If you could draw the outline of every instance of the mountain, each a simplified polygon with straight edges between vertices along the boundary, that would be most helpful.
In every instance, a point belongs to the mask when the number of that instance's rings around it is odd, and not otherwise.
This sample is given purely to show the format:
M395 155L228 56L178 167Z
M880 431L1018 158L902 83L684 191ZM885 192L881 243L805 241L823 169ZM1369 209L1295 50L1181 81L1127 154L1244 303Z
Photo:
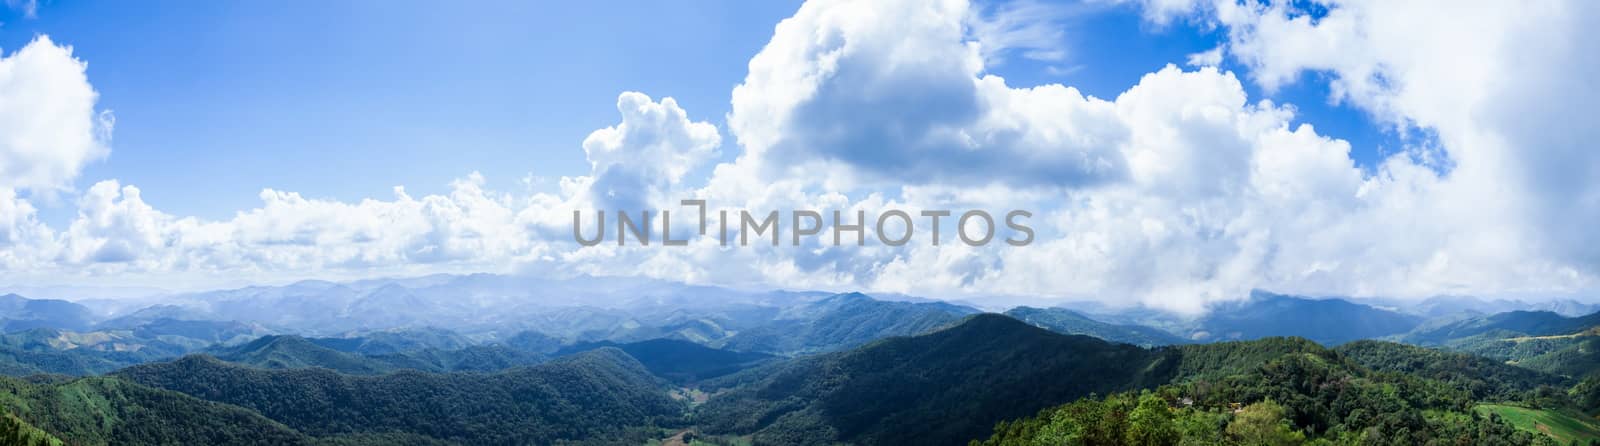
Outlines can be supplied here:
M1392 371L1374 371L1342 354L1305 341L1277 338L1264 340L1231 342L1220 350L1204 346L1184 346L1179 349L1209 355L1240 353L1263 360L1251 366L1202 372L1203 379L1178 379L1152 390L1132 391L1079 400L1044 410L1026 418L998 423L987 437L970 444L974 446L1011 446L1053 444L1117 445L1123 444L1268 445L1333 444L1437 445L1446 444L1550 445L1566 425L1536 427L1537 423L1527 420L1528 431L1522 431L1500 416L1480 415L1484 408L1462 384L1494 385L1495 381L1479 372L1517 374L1515 369L1482 368L1459 357L1390 343L1357 342L1341 347L1355 357L1404 364ZM1535 388L1533 383L1503 383L1509 387L1496 389L1520 400L1533 401L1540 392L1516 392L1513 388ZM1537 403L1553 412L1558 401L1547 399ZM1582 444L1588 438L1566 438L1559 441ZM1216 363L1217 356L1200 362ZM1439 377L1420 376L1443 372Z
M1172 370L1169 355L1084 336L1059 335L1002 315L981 313L953 326L920 336L888 338L853 350L800 359L742 372L708 387L729 386L697 409L697 423L711 433L753 434L757 444L959 444L986 432L996 421L1032 414L1042 408L1087 395L1152 386L1165 381Z
M1279 336L1294 336L1306 338L1325 345L1335 345L1356 340L1378 338L1407 332L1421 323L1422 318L1337 299L1310 299L1255 291L1250 300L1223 303L1212 307L1187 334L1190 339L1207 341L1226 340L1245 340Z
M679 384L689 384L705 379L718 377L763 364L777 358L768 354L739 352L711 348L691 342L671 339L652 340L621 344L606 342L580 344L561 349L556 355L561 356L608 347L619 349L636 359L653 374Z
M1362 300L1377 306L1394 309L1401 312L1418 315L1427 318L1453 317L1457 318L1488 315L1516 311L1547 311L1570 317L1581 316L1600 311L1600 304L1582 302L1572 299L1556 299L1535 301L1531 302L1512 299L1491 299L1473 296L1447 296L1431 297L1419 300L1373 298Z
M224 361L266 369L296 369L318 367L349 374L379 374L394 370L392 366L357 354L347 353L321 346L302 337L273 335L262 337L254 341L236 346L214 348L206 352Z
M1365 340L1342 345L1335 350L1363 367L1380 372L1396 372L1445 382L1471 392L1473 399L1499 401L1513 400L1522 392L1532 391L1541 386L1566 387L1574 383L1560 376L1514 366L1495 360L1469 354L1446 352L1390 342Z
M75 331L86 331L93 324L93 312L87 308L69 301L42 299L30 299L14 294L0 295L0 334L37 328L61 329Z
M156 389L109 377L96 377L57 382L32 382L0 377L0 411L9 411L28 424L75 445L189 444L288 445L310 445L311 439L255 412L234 406L201 400L175 392Z
M361 333L359 336L336 338L312 338L310 342L344 352L370 355L396 354L428 349L443 350L458 350L474 344L471 340L453 331L436 328L416 328L412 329L391 329Z
M250 409L308 435L322 438L356 435L399 434L469 444L550 444L559 440L588 439L615 434L630 426L643 426L680 419L686 407L669 397L662 384L639 363L618 349L604 348L557 359L545 364L493 373L432 373L404 371L378 376L347 376L325 369L267 370L228 364L205 356L188 356L173 362L139 365L117 372L113 376L133 382Z
M213 348L205 351L223 361L265 369L300 369L318 367L341 373L357 375L378 375L404 369L435 372L469 371L490 372L544 362L544 355L525 352L501 345L469 346L451 350L428 347L403 352L367 355L341 351L326 347L327 339L309 339L296 336L276 336L266 336L246 344ZM351 341L355 345L373 345L354 339L332 339L332 341ZM387 346L378 351L392 351Z
M888 338L851 350L791 360L759 367L702 383L714 396L697 408L695 422L709 434L749 435L754 444L959 444L988 435L997 421L1035 415L1039 410L1091 395L1120 394L1106 401L1091 398L1066 406L1105 411L1088 419L1115 422L1147 398L1135 392L1156 389L1160 401L1149 402L1162 413L1193 414L1192 427L1218 436L1231 403L1275 399L1288 409L1285 417L1317 435L1336 425L1359 426L1410 439L1479 438L1489 442L1518 435L1509 425L1474 426L1470 409L1475 400L1531 401L1550 387L1569 384L1565 378L1525 370L1470 356L1381 342L1355 342L1335 350L1303 338L1272 338L1144 349L1079 335L1061 335L1000 314L981 314L948 328L917 336ZM1390 423L1388 412L1365 418L1352 407L1391 407L1400 419ZM1424 422L1424 414L1450 412L1452 419ZM1125 444L1120 432L1114 441L1081 440L1089 444ZM994 444L1059 444L1057 440ZM1188 400L1197 412L1185 412ZM1456 431L1470 426L1471 434Z
M1162 330L1194 342L1208 342L1257 339L1282 336L1303 337L1329 346L1360 339L1372 339L1406 333L1423 322L1423 317L1335 298L1317 299L1254 291L1248 299L1215 303L1207 306L1205 313L1197 316L1180 314L1148 307L1112 308L1093 302L1075 302L1068 308L1092 319L1112 324L1145 326Z
M131 331L101 331L81 333L54 329L32 329L0 335L0 375L21 376L44 373L80 376L106 373L129 365L178 356L189 350L185 344L141 337Z
M1596 326L1600 326L1600 312L1579 317L1567 317L1550 311L1513 311L1455 321L1436 325L1421 326L1399 338L1405 342L1420 345L1443 345L1476 336L1485 335L1494 338L1503 338L1521 336L1545 336L1574 334Z
M517 367L539 364L548 360L545 355L521 350L501 344L469 346L454 350L445 350L430 348L400 353L367 356L368 359L379 362L393 369L405 369L436 372L494 372Z
M920 334L955 323L964 317L979 312L972 308L943 303L917 303L880 301L859 293L844 293L784 309L773 321L738 333L720 345L730 350L789 355L835 351L853 347L886 337Z
M1062 334L1077 334L1090 336L1113 342L1127 343L1145 347L1188 343L1188 340L1158 329L1143 326L1110 324L1095 320L1074 311L1062 308L1036 308L1023 306L1008 310L1004 314L1036 326Z

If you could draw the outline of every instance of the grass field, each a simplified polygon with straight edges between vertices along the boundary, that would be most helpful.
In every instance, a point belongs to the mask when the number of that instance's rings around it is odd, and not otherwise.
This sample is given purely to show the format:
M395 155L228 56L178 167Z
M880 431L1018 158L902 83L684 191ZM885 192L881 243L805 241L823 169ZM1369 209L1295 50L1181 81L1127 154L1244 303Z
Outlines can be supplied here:
M1490 413L1495 413L1521 430L1548 435L1556 439L1560 444L1569 444L1575 440L1580 444L1585 444L1592 440L1600 439L1600 425L1593 420L1578 414L1571 414L1559 411L1532 409L1508 405L1490 404L1483 404L1476 407L1479 413L1486 416Z

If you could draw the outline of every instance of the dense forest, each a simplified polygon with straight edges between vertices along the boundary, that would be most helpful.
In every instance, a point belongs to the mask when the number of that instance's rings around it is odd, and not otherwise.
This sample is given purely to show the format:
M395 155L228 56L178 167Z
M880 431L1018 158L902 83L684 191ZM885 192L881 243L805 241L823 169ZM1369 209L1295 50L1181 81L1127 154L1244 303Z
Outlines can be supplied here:
M1081 400L1042 411L1034 417L998 424L992 436L972 444L990 446L1055 444L1066 445L1287 445L1310 444L1366 445L1555 444L1549 437L1522 432L1494 416L1484 417L1474 409L1473 393L1453 383L1394 372L1368 370L1334 352L1283 355L1238 375L1182 381L1141 392L1128 392ZM1484 393L1517 397L1528 384L1473 376L1476 369L1445 373L1454 378L1484 383ZM1399 355L1390 359L1427 361L1441 358L1409 358ZM1428 369L1449 369L1449 363L1422 367Z
M345 375L325 369L266 370L227 364L205 356L190 356L174 362L136 366L113 375L132 382L250 409L307 435L322 437L361 434L407 434L470 444L550 443L559 440L581 439L620 433L627 426L680 423L685 405L668 397L661 383L637 362L619 350L607 348L561 358L544 364L489 374L403 371L371 377Z

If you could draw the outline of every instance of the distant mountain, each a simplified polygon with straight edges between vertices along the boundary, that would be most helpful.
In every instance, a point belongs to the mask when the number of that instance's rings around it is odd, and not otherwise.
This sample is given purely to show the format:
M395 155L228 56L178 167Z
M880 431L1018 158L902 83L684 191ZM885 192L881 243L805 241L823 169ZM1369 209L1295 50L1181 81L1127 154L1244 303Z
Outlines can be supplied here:
M356 354L347 353L321 346L302 337L271 335L241 345L215 348L206 352L224 361L267 369L297 369L318 367L349 374L379 374L394 370L391 365Z
M1432 318L1488 315L1516 311L1547 311L1570 317L1582 316L1600 311L1600 304L1586 303L1571 299L1557 299L1533 301L1532 302L1512 299L1491 299L1473 296L1437 296L1419 300L1389 299L1368 299L1363 302L1369 302L1375 305L1394 309L1401 312Z
M1096 320L1113 324L1136 325L1156 328L1195 342L1210 342L1234 340L1247 340L1284 336L1303 337L1329 346L1355 340L1380 338L1407 332L1423 322L1423 317L1335 298L1317 299L1254 291L1246 300L1221 302L1210 305L1201 316L1189 316L1147 307L1111 308L1092 303L1074 303L1071 309Z
M474 344L471 340L453 331L435 328L417 328L413 329L391 329L361 333L355 336L334 338L310 338L313 343L344 352L371 355L397 354L429 349L440 350L456 350L468 347Z
M886 339L854 350L806 358L740 373L712 385L731 385L697 410L697 423L709 431L752 435L759 444L959 444L986 433L996 421L1033 414L1042 408L1087 395L1152 386L1164 381L1172 371L1169 355L1083 336L1059 335L999 314L980 314L945 329L919 336Z
M768 362L777 358L768 354L737 352L712 348L686 341L670 339L651 340L622 344L606 342L579 344L561 349L555 355L562 356L607 347L616 347L636 359L653 374L680 384L688 384L733 373Z
M720 341L732 332L762 322L792 301L810 296L804 293L747 292L646 279L577 277L559 279L523 276L476 274L468 275L438 275L412 279L379 279L344 283L305 281L283 286L259 286L166 296L161 305L118 318L235 321L260 324L278 332L324 337L401 328L434 327L472 335L492 337L532 329L570 341L611 340L621 342L676 336L696 342Z
M1188 333L1191 339L1207 341L1224 340L1245 340L1279 336L1300 336L1327 345L1335 345L1356 340L1378 338L1407 332L1421 323L1422 318L1337 299L1309 299L1255 291L1249 300L1225 303L1214 306L1195 324L1195 328Z
M537 331L528 330L519 333L501 341L501 343L512 348L528 352L543 354L552 354L561 348L563 344L562 340Z
M1567 317L1553 312L1543 311L1513 311L1485 316L1471 318L1435 325L1423 326L1399 338L1405 342L1420 345L1443 345L1474 336L1487 335L1497 338L1521 336L1542 336L1574 334L1600 325L1600 312L1580 317Z
M105 373L130 365L179 356L190 349L184 343L138 336L131 331L103 331L82 333L51 329L34 329L0 335L0 375L21 376L46 373L79 376Z
M846 349L891 336L905 336L923 333L952 324L979 311L972 308L944 303L920 303L880 301L859 293L836 294L820 300L786 308L770 322L739 332L720 345L725 349L787 355L834 351Z
M87 331L93 323L93 312L87 308L69 301L42 299L30 299L14 294L0 295L0 333L12 332L38 328L58 329L76 331Z
M1008 310L1004 314L1036 326L1062 334L1077 334L1090 336L1113 342L1127 343L1145 347L1190 343L1188 340L1158 329L1135 325L1124 325L1104 323L1065 308L1036 308L1023 306Z
M662 384L639 363L618 349L604 348L565 357L548 363L491 374L473 373L441 374L405 371L374 377L351 377L324 369L265 370L228 364L205 356L189 356L173 362L140 365L117 372L115 376L130 381L251 409L301 432L316 437L394 434L469 444L553 444L559 440L588 439L616 434L625 428L678 419L685 410L684 404L669 398Z

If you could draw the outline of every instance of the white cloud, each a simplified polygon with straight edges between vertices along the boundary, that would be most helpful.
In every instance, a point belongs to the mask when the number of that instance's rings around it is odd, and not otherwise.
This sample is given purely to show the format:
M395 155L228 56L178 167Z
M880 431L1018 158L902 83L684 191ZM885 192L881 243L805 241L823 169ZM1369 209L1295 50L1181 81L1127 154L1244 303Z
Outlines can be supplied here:
M617 107L622 117L621 124L593 131L581 144L593 169L588 182L590 197L599 209L643 209L646 203L665 203L669 197L663 195L667 189L680 182L685 174L709 161L722 141L715 126L705 122L692 122L672 98L666 98L658 103L642 93L626 92L619 95Z
M729 127L745 150L746 166L785 175L818 168L844 169L859 174L861 180L898 184L945 182L979 184L995 181L1030 184L1070 181L1085 184L1111 180L1123 174L1123 161L1106 141L1120 137L1123 130L1107 126L1110 107L1103 101L1087 100L1075 89L1052 85L1031 90L1010 89L1000 77L985 75L980 43L966 40L967 4L959 1L854 2L812 1L778 25L770 43L751 60L747 79L734 89Z
M105 143L111 130L110 113L97 114L94 108L98 96L85 76L86 64L73 57L71 48L54 44L47 36L40 36L21 49L0 58L0 188L37 189L50 192L67 189L85 164L105 157L110 152Z

